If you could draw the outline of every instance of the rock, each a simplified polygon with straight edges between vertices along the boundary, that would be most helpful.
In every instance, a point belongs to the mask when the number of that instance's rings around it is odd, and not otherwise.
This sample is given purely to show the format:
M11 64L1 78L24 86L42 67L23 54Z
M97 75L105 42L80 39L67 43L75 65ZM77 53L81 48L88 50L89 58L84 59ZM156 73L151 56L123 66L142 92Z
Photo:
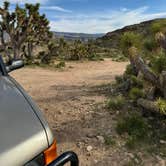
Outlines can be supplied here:
M139 164L139 160L136 158L133 160L138 164Z
M165 166L166 165L166 161L160 157L158 156L156 156L156 158L158 161L158 165L161 166Z
M131 159L135 158L134 154L130 153L127 153L127 154Z
M160 140L161 145L162 144L166 144L166 141L162 140Z
M83 144L82 142L79 142L76 144L78 148L81 148Z
M95 134L93 133L88 133L86 136L89 138L94 138L95 136Z
M99 143L103 143L101 144L105 143L105 140L103 136L97 136L97 139L101 142Z
M160 166L165 166L166 165L166 161L164 160L160 160L159 163Z
M88 152L92 151L93 147L91 146L87 146L87 150Z
M119 115L121 113L118 111L116 111L116 114Z

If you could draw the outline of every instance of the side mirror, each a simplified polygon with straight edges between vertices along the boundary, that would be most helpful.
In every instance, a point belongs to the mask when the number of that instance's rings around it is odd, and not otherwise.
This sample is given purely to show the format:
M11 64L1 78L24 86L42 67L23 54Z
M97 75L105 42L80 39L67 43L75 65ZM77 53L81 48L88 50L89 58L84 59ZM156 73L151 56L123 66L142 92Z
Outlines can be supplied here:
M12 63L10 65L6 66L6 70L8 73L12 71L23 67L24 65L24 64L23 60L16 60L12 61Z

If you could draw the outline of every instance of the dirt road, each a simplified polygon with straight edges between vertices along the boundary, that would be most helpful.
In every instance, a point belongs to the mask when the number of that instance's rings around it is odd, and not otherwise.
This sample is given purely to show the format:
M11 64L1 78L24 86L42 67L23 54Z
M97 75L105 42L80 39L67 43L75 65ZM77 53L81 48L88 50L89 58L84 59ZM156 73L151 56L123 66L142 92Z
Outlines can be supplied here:
M115 76L123 73L124 70L127 63L123 63L113 62L108 59L102 62L88 62L80 63L82 62L67 63L67 67L62 71L58 71L39 68L26 68L13 72L12 75L28 92L39 105L46 117L56 137L58 144L59 153L69 150L75 151L79 156L81 166L89 166L100 165L98 166L120 165L125 162L121 159L123 151L119 148L109 147L104 144L103 139L104 136L114 135L113 126L113 118L104 108L104 103L106 100L106 96L98 91L93 90L96 85L106 84L112 82Z

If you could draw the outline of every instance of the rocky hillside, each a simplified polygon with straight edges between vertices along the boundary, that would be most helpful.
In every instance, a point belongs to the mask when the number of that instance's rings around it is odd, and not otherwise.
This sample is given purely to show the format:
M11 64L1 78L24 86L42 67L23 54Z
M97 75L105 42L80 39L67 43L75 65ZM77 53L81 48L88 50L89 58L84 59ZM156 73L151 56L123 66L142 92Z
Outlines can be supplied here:
M150 30L151 24L157 21L164 20L166 20L166 19L162 18L164 19L158 19L142 22L143 23L127 26L121 29L116 30L112 32L108 32L107 34L102 37L97 39L97 44L101 46L112 48L116 48L119 47L119 43L121 35L126 32L135 32L141 34L146 37L150 36L151 34Z

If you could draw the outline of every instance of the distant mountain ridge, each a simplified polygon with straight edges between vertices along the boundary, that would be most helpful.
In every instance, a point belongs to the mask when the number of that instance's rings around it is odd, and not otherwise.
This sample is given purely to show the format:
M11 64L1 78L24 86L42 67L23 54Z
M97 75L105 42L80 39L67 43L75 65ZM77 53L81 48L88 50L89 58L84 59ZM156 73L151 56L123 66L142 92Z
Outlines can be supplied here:
M105 35L104 33L98 34L93 34L79 33L65 32L53 32L55 36L56 37L60 38L64 38L66 40L81 40L83 41L94 40L101 37Z
M106 47L113 48L117 48L119 47L120 39L123 33L128 32L133 32L138 33L144 36L145 38L151 36L151 25L156 22L159 21L166 20L166 18L160 18L162 19L157 19L141 22L142 23L126 26L123 28L110 32L109 32L105 35L101 37L98 38L96 43L99 45Z

